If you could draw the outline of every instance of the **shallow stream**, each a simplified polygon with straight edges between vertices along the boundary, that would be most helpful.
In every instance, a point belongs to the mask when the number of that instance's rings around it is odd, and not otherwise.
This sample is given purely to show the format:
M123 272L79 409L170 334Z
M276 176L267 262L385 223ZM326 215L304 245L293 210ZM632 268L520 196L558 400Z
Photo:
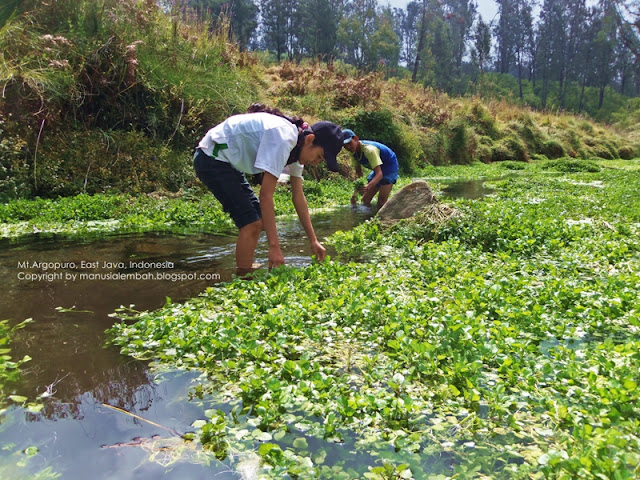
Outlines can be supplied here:
M0 298L0 319L10 319L12 325L30 317L34 321L13 334L11 355L15 360L30 355L15 393L45 406L35 414L16 404L2 417L0 427L0 473L3 478L29 478L39 472L44 479L48 471L59 473L63 479L144 479L161 477L181 479L236 478L241 477L223 463L207 464L193 451L186 450L178 434L190 431L193 420L204 418L204 410L212 406L188 400L189 387L198 376L196 372L168 372L156 376L145 363L120 355L117 347L105 345L105 330L115 322L110 315L122 305L144 310L159 308L168 298L178 301L196 296L210 285L230 279L235 269L235 238L206 235L185 236L147 234L113 237L89 242L34 238L16 243L0 242L0 275L3 280L3 292ZM312 216L318 238L322 239L336 231L349 229L373 215L370 209L344 207ZM279 223L283 252L288 265L305 265L310 263L310 250L303 231L295 217ZM467 196L474 199L489 192L477 181L453 184L443 190L442 196ZM264 235L258 246L256 260L264 261L267 251Z

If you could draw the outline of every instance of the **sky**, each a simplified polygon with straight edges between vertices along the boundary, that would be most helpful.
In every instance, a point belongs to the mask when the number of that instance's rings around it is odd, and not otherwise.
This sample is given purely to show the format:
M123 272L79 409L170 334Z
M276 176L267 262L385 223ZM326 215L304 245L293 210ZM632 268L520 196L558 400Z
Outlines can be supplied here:
M493 19L497 12L497 3L493 0L476 0L478 4L478 11L482 16L483 20L488 23ZM378 5L384 6L388 4L393 7L400 8L406 8L407 3L409 3L409 0L378 0Z

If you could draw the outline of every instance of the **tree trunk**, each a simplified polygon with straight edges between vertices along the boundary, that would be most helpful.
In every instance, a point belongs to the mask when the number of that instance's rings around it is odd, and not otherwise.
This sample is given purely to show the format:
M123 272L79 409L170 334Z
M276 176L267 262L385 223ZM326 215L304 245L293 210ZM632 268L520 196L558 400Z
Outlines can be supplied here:
M579 114L582 113L583 103L586 84L586 73L583 78L581 92L579 101L578 112Z
M413 72L412 77L412 82L416 82L418 73L421 54L424 47L425 34L426 26L426 16L427 0L424 0L422 7L422 17L417 49Z

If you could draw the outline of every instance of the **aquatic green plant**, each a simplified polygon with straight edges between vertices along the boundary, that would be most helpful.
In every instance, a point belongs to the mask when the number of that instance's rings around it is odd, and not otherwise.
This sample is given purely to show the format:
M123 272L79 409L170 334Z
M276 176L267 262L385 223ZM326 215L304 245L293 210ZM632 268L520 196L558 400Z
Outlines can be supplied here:
M225 214L214 196L202 190L190 190L177 195L158 193L150 195L104 194L89 195L85 194L55 199L16 199L0 205L0 238L15 238L36 233L41 235L54 234L70 237L81 237L151 231L185 233L205 232L219 234L229 234L236 230L229 216ZM351 183L341 178L318 181L305 180L305 193L310 209L316 209L348 204L352 191ZM274 197L278 215L295 213L289 188L285 185L278 188Z
M10 340L11 334L20 328L24 327L31 320L27 320L11 328L7 320L2 320L0 323L0 415L2 415L9 400L19 403L26 402L26 398L11 394L10 385L20 377L20 369L21 365L29 361L30 357L26 356L19 360L13 360L10 355Z
M337 235L338 254L363 255L360 263L323 262L303 269L283 268L209 289L199 297L180 304L169 302L158 311L119 313L127 321L114 325L111 334L124 353L184 368L202 368L209 378L195 394L208 394L227 407L211 414L199 430L201 440L222 452L224 442L238 451L258 452L263 477L342 478L637 478L640 461L639 410L640 248L637 161L626 162L627 168L549 177L528 166L526 175L493 182L496 193L480 202L456 201L462 215L428 228L420 217L383 231L375 221Z

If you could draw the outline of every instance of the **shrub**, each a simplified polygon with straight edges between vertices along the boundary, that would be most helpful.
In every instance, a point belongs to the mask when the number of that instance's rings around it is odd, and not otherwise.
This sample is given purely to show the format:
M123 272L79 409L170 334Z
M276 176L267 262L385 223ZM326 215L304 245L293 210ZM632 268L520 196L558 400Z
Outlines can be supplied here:
M611 141L606 140L602 142L605 147L606 147L610 154L612 159L615 159L619 158L618 149L615 144Z
M175 191L194 180L188 152L181 149L173 150L150 139L141 132L114 131L80 131L60 132L54 144L50 139L44 143L38 157L36 176L38 180L36 194L46 197L73 195L80 193L98 193L112 190L132 192L151 192L159 189Z
M484 163L490 163L492 160L492 147L488 145L482 144L478 144L476 148L475 155L475 159Z
M377 141L389 147L396 153L401 170L405 172L412 171L416 163L422 155L422 150L420 147L418 138L410 138L394 120L392 114L389 110L384 109L382 110L358 110L351 116L344 119L342 123L343 127L353 129L360 139Z
M337 108L344 108L362 105L366 105L378 99L381 94L381 76L377 73L373 73L362 78L352 79L345 77L338 77L330 88L335 94L334 105Z
M510 170L523 170L527 167L521 162L505 161L506 162L502 162L500 166L503 168Z
M432 131L429 137L429 141L425 151L428 162L432 165L437 166L448 165L449 161L448 155L449 147L449 140L448 135L445 134L443 130Z
M566 156L566 152L564 147L559 141L555 139L551 139L543 143L541 152L545 155L550 159L554 159L561 158Z
M514 135L509 135L496 144L494 146L492 150L492 161L499 161L512 160L526 162L530 159L526 147L520 139Z
M594 134L594 128L592 124L586 121L584 121L580 123L578 127L587 134L592 135Z
M531 124L528 116L529 120L524 123L516 122L512 122L510 126L513 131L524 141L529 151L541 153L543 141L543 134L536 126Z
M491 162L499 162L509 160L511 160L511 153L508 149L507 146L502 143L496 143L491 150Z
M626 145L624 145L618 149L618 154L621 159L628 160L632 159L636 157L636 154L632 146Z
M597 144L592 146L591 151L593 156L604 159L610 160L615 158L611 151L606 145L601 144Z
M450 127L451 131L448 151L448 155L451 163L466 165L471 163L473 159L477 144L474 133L462 121L452 123L454 124Z
M582 141L581 137L576 130L572 128L567 130L565 134L566 139L569 145L574 151L578 151L582 145Z
M495 118L491 114L482 104L477 102L472 105L471 112L469 116L469 119L477 133L481 135L486 135L496 140L499 136L499 132L496 126Z
M567 159L557 159L545 163L542 167L543 170L552 170L569 173L580 172L586 172L595 173L601 170L600 166L595 163L590 161Z
M33 185L32 179L29 177L30 169L27 160L27 147L26 142L17 136L5 135L2 128L3 123L0 116L0 202L4 202L10 199L26 195L30 192Z

